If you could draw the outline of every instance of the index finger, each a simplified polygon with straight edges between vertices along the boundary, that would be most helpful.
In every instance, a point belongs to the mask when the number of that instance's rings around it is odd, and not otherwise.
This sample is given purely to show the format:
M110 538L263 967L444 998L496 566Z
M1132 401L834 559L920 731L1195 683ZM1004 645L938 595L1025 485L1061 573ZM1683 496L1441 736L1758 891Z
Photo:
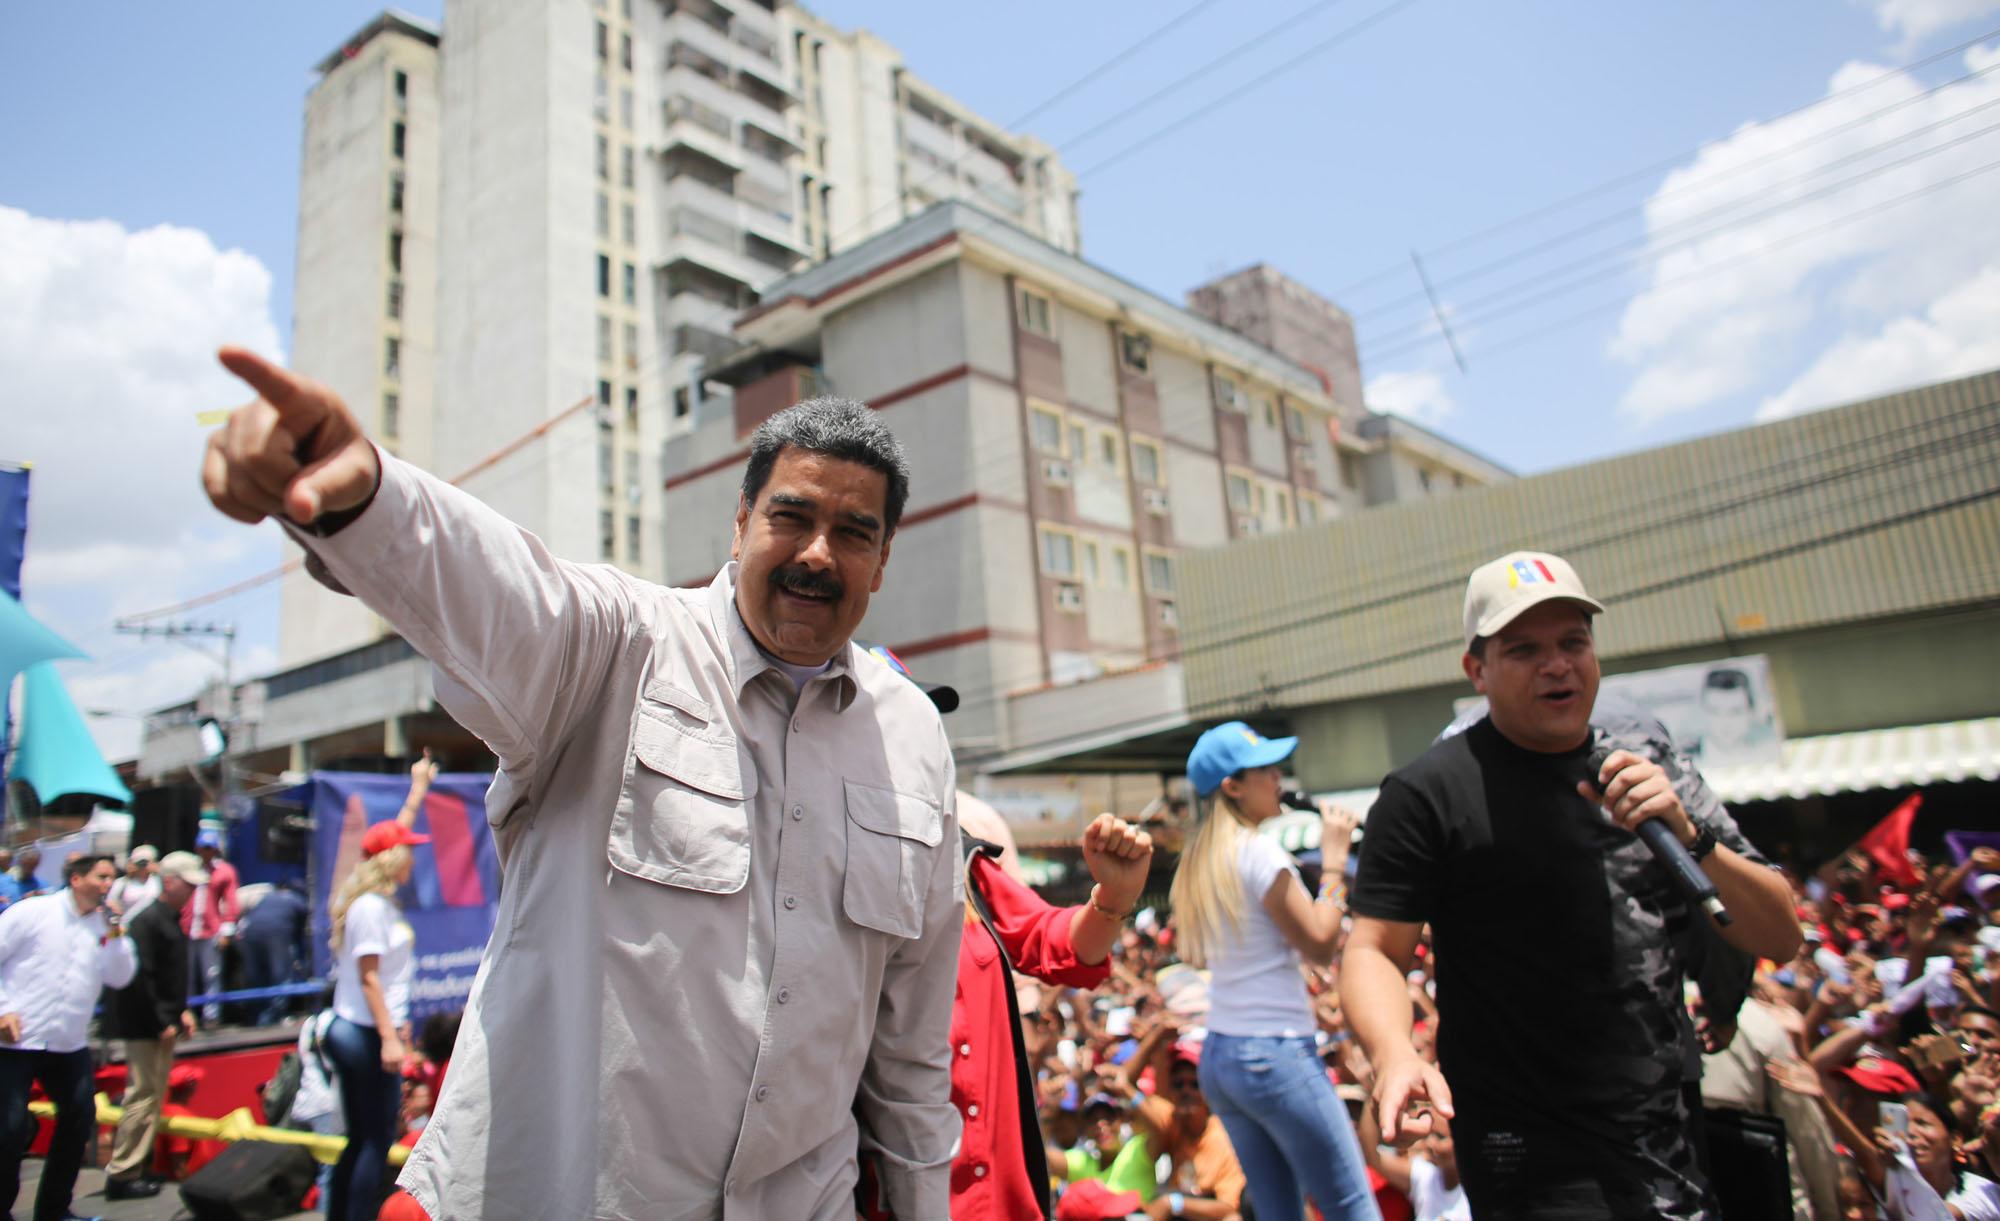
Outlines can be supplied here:
M306 402L306 386L301 378L247 349L231 345L218 349L218 358L225 368L251 386L263 399L279 409L281 416Z

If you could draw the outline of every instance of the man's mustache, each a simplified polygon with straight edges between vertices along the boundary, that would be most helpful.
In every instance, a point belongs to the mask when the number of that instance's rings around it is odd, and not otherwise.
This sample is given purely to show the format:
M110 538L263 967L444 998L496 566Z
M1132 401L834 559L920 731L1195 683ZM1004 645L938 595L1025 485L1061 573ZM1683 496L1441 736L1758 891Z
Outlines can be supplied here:
M774 569L768 578L774 587L803 596L821 597L837 600L844 596L844 584L832 573L816 572L801 565L790 565Z

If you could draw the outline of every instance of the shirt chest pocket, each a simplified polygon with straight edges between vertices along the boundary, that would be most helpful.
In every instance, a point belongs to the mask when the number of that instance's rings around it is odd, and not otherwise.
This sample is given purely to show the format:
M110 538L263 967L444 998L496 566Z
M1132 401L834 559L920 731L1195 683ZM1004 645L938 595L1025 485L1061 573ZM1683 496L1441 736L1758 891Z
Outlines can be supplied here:
M639 706L623 785L609 835L607 855L611 865L626 874L663 884L721 894L738 892L747 881L750 862L749 800L757 789L756 773L743 760L736 738L694 697L667 691L664 706L656 709L651 698Z
M917 938L923 930L927 894L942 835L942 811L928 800L893 790L846 780L845 799L848 818L843 908L848 918L858 925L904 938Z

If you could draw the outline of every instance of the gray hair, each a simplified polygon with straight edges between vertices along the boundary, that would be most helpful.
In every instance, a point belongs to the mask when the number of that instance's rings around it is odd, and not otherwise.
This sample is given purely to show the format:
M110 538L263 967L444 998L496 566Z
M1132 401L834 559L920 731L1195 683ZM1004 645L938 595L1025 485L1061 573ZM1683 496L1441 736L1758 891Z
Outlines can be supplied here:
M754 432L741 488L743 504L752 506L768 481L780 452L788 446L863 465L882 473L887 481L884 530L885 538L894 533L908 498L909 468L903 449L892 433L868 407L854 400L827 396L805 400L766 419Z

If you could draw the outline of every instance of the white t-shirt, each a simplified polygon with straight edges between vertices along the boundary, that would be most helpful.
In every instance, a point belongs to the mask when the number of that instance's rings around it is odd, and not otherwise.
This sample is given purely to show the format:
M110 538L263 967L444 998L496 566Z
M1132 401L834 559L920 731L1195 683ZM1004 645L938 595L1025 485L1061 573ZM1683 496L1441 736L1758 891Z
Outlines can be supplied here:
M363 993L357 963L362 956L379 956L378 973L385 1001L394 1022L399 1026L408 1021L410 984L414 973L414 932L391 901L381 894L369 893L357 897L347 911L333 1002L334 1013L350 1022L371 1028L377 1025Z
M306 1124L330 1115L334 1121L332 1132L344 1132L337 1084L331 1078L331 1056L321 1044L333 1014L329 1011L321 1011L302 1025L297 1045L301 1072L299 1085L291 1110L290 1119Z
M1211 975L1208 1029L1228 1036L1310 1036L1317 1026L1300 971L1300 958L1266 910L1262 902L1283 871L1298 876L1295 862L1273 838L1257 834L1245 834L1239 842L1237 865L1244 901L1243 919L1233 937L1225 924L1218 945L1207 954Z
M1462 1185L1446 1189L1443 1173L1435 1164L1420 1156L1412 1156L1409 1163L1411 1183L1410 1198L1416 1221L1471 1221L1472 1213Z
M117 879L114 883L109 896L122 912L122 920L127 923L147 904L158 898L162 888L162 875L155 870L142 880L127 876Z

